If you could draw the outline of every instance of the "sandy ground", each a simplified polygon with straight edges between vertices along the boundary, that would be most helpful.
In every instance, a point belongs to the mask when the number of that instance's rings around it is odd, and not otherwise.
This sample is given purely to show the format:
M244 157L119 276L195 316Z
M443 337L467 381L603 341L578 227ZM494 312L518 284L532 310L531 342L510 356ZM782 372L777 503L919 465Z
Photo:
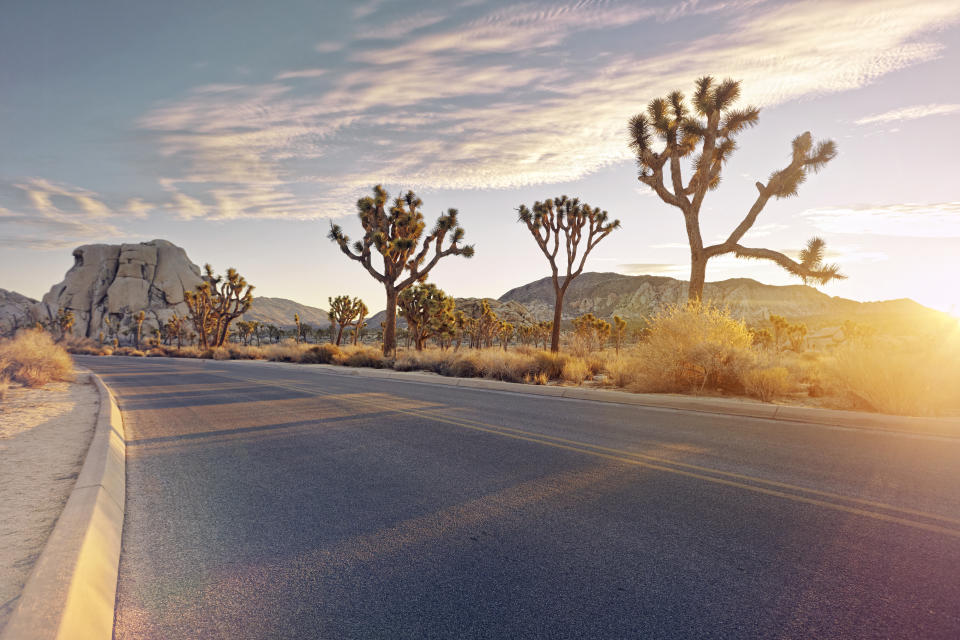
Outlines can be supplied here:
M57 520L75 483L92 437L99 404L99 396L87 372L78 372L74 383L52 383L41 389L11 388L0 404L0 630L6 624L32 568Z

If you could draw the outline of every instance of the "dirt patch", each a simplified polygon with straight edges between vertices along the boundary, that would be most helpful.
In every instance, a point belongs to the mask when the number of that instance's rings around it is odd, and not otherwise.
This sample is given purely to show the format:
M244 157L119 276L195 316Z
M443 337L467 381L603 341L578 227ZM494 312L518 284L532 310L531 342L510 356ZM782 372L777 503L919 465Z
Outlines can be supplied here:
M20 593L60 514L75 483L93 435L99 404L99 395L88 373L78 373L74 383L56 382L39 389L11 387L0 404L0 630L4 627L18 600Z

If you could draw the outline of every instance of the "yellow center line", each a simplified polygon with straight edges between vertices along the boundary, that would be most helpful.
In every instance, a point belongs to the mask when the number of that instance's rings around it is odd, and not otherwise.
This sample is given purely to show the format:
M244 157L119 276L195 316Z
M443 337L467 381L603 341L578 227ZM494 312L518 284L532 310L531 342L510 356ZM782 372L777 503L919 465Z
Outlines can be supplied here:
M732 472L728 472L680 462L669 459L599 446L498 425L492 425L471 420L443 417L422 411L396 408L391 411L477 431L580 453L650 469L661 471L803 503L898 524L960 538L960 530L833 502L747 483L760 483L784 489L850 502L928 519L960 524L960 520L949 517L819 490ZM271 385L320 396L336 396L340 394L299 387L279 382L242 378L247 381Z

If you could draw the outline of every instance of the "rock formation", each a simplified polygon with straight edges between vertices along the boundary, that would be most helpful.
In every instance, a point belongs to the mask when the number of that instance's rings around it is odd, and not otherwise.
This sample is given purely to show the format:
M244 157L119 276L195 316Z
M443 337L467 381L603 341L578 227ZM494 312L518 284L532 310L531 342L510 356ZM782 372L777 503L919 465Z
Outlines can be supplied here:
M191 262L183 249L165 240L155 240L137 244L107 245L84 245L74 250L75 265L66 273L64 281L54 286L32 310L35 319L52 320L61 308L72 310L75 320L73 335L96 338L101 331L109 339L114 335L107 323L121 330L120 337L123 342L123 330L129 331L135 322L132 317L142 309L146 314L142 335L148 336L175 314L186 316L188 312L183 291L193 289L202 281L199 267Z
M19 328L32 325L34 321L31 315L31 310L37 301L12 291L0 289L0 336L13 334Z

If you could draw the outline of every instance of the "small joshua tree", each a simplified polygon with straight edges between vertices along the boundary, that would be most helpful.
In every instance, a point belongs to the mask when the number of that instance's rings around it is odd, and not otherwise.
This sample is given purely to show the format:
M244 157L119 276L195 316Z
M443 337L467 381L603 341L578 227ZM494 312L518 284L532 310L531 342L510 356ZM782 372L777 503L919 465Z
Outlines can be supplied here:
M501 321L498 332L498 337L501 343L503 350L507 352L508 345L510 340L513 336L515 328L513 324L505 321Z
M425 283L412 286L399 294L398 299L398 305L402 316L407 322L409 334L417 351L422 351L428 338L447 332L448 326L454 324L454 300L433 284Z
M75 318L72 310L64 308L60 308L54 322L59 334L59 339L64 340L71 333L75 322Z
M135 317L136 327L136 348L141 349L142 327L143 323L145 319L145 310L140 310Z
M525 224L550 264L555 298L554 314L551 339L551 351L555 352L559 350L560 329L563 300L570 283L582 273L587 257L600 241L620 226L619 220L609 220L608 213L581 202L577 198L569 199L564 195L557 198L535 203L532 210L523 205L518 208L519 221ZM558 259L561 244L564 248L564 255Z
M356 307L357 315L353 323L353 343L355 347L359 342L362 330L367 326L366 318L369 313L369 310L367 306L362 300L356 299L357 304Z
M704 247L700 223L701 208L707 192L719 187L723 166L736 148L736 135L758 122L760 110L752 105L738 110L733 106L740 96L740 82L728 79L718 83L707 75L697 80L692 114L682 92L676 91L650 102L646 112L634 116L629 123L629 143L636 156L639 169L638 180L652 189L663 202L679 209L684 217L691 257L691 271L688 295L690 301L702 300L707 261L720 255L733 254L738 257L769 260L804 280L824 284L834 279L844 278L837 265L823 265L823 240L814 237L801 253L799 262L771 249L746 247L740 242L771 198L781 199L797 195L799 186L812 170L815 174L837 155L834 141L826 140L815 144L809 131L798 136L792 141L792 159L786 167L771 173L766 184L756 182L758 196L741 221L723 242ZM684 184L681 160L700 150L693 158L690 179ZM654 136L665 144L660 152L654 150ZM665 184L665 169L669 165L670 183Z
M191 319L203 348L222 346L228 337L231 323L250 309L253 301L253 288L234 268L229 268L225 276L215 276L211 265L206 264L204 280L192 291L185 291L185 299L190 313Z
M328 236L351 259L361 263L371 276L384 285L386 296L386 314L383 333L383 353L388 356L396 350L396 330L397 298L400 293L415 283L424 281L441 258L452 255L460 255L468 258L474 255L474 246L461 244L465 233L458 223L458 211L452 208L438 218L432 230L424 238L425 222L421 209L422 201L411 191L395 199L388 210L388 193L378 184L373 190L373 196L360 199L357 204L358 214L364 232L363 239L352 244L339 225L332 224ZM383 270L378 272L373 263L373 250L382 256Z
M358 298L352 298L347 295L341 295L334 298L328 298L329 307L328 316L331 322L331 331L334 324L338 327L334 341L332 331L331 332L331 339L338 347L341 343L343 334L345 328L354 326L354 323L360 318L361 310L365 316L367 310L366 305Z
M181 349L184 330L183 318L174 313L168 320L164 326L164 330L168 344L174 340L176 341L178 351Z

